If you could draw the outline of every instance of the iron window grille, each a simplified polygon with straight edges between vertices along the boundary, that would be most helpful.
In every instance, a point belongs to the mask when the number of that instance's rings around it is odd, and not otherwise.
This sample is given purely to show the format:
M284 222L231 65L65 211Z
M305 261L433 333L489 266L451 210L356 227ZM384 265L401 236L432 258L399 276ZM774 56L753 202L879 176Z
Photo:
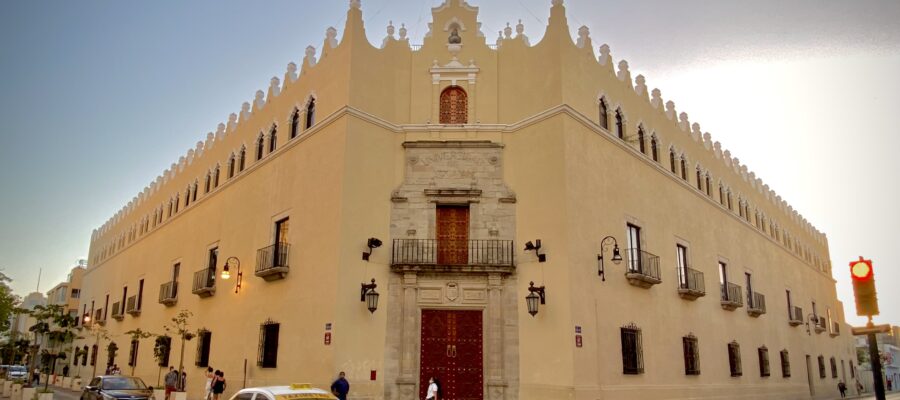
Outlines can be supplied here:
M736 341L732 341L732 342L728 344L728 352L730 372L732 377L738 377L742 376L741 360L740 351L740 346Z
M821 379L827 378L826 377L826 370L825 366L824 357L821 355L819 355L818 358L819 374Z
M138 351L139 341L134 339L130 342L130 346L128 366L132 366L132 367L136 366Z
M88 361L88 357L89 351L87 346L85 344L82 349L81 366L86 366ZM852 363L851 365L851 371L852 369Z
M830 360L831 370L832 374L832 378L836 378L838 377L837 366L836 361L834 357L831 357Z
M761 346L763 347L758 348L758 353L760 373L760 377L770 377L770 370L769 361L768 350L766 346Z
M698 339L692 333L683 337L683 346L685 369L685 375L700 375L699 350Z
M602 128L609 130L609 119L608 108L605 99L601 98L599 108L599 123Z
M97 361L98 353L98 347L97 345L93 345L91 350L90 363L91 366L95 366Z
M171 352L172 342L172 338L168 336L160 336L157 338L157 342L155 351L161 352L159 355L155 354L158 362L157 365L161 367L165 367L169 365L169 361Z
M276 368L277 364L277 360L278 344L280 324L268 319L260 327L260 335L258 357L257 365L263 368Z
M780 352L782 373L782 376L786 378L791 377L790 363L789 356L789 352L785 349Z
M642 374L644 371L642 352L642 346L641 329L637 327L634 323L621 327L622 358L623 356L623 374Z
M198 333L198 337L197 352L195 359L195 365L199 367L207 367L209 363L209 359L211 342L211 332L205 329L201 329Z

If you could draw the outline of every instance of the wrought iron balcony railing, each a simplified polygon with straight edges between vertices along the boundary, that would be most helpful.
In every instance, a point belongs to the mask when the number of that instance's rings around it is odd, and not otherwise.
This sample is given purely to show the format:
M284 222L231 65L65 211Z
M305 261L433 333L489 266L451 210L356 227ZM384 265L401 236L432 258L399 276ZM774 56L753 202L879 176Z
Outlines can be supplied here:
M262 248L257 251L257 261L255 271L255 275L263 278L268 281L284 278L289 270L289 264L290 244L281 242L273 245Z
M743 306L742 294L742 290L741 286L728 282L723 285L720 285L721 291L721 299L720 304L725 309L731 311Z
M194 273L193 280L192 293L200 296L201 297L207 297L212 296L215 292L215 287L216 271L215 267L208 267L200 270Z
M128 298L126 304L126 312L132 316L136 316L141 313L141 309L138 303L137 295L133 295Z
M465 266L481 266L488 267L492 266L509 267L514 267L514 242L510 240L472 240L462 241L427 239L393 239L392 265Z
M171 306L177 303L178 285L178 281L171 281L161 285L159 295L159 303L167 306Z
M693 300L706 294L705 289L704 274L697 270L687 267L682 268L676 267L676 271L678 278L678 292L681 297L689 300Z
M765 296L757 292L752 292L748 297L748 307L747 311L750 316L757 317L761 315L766 313L766 309Z
M797 326L803 324L803 313L802 308L797 306L793 306L790 310L791 315L789 315L789 321L788 321L791 326Z
M114 302L112 306L111 311L112 318L118 320L122 320L124 317L124 306L123 308L120 302Z
M627 254L626 277L631 285L645 288L649 288L656 284L661 283L659 264L659 257L651 253L638 249L627 249Z

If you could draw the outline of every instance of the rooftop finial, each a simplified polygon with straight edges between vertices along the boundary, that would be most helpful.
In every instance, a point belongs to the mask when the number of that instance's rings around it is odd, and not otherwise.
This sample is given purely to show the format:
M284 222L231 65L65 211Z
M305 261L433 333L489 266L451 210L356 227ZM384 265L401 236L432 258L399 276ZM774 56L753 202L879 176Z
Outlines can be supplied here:
M563 0L552 0L551 3L554 6L562 6L563 4Z
M639 95L646 96L647 92L647 88L645 80L645 78L643 75L639 74L635 79L635 92Z
M509 22L507 22L506 26L503 31L504 33L504 38L507 39L511 39L512 35L512 29Z
M404 23L401 23L401 26L399 30L399 39L402 40L407 40L407 28L406 28Z
M315 55L316 53L315 47L314 47L310 45L305 50L305 59L306 63L310 66L314 66L317 62Z
M578 30L578 34L579 38L578 38L576 43L576 47L581 48L590 48L590 38L589 36L590 32L587 26L582 25Z
M255 94L254 105L254 109L258 110L263 108L265 104L265 93L261 90L257 90Z
M602 65L606 65L610 59L610 48L608 44L604 44L600 46L599 51L600 55L598 59L599 63Z
M297 80L297 66L294 62L290 62L287 66L285 77L285 83L291 83Z
M280 93L280 79L274 76L270 79L269 95L268 96L269 100L270 100L275 97L277 97Z
M655 108L659 108L662 104L661 92L659 88L654 88L651 92L651 105Z
M626 60L621 60L618 65L619 69L617 75L618 79L622 81L626 81L626 80L630 83L631 79L630 74L628 63Z
M326 29L326 42L330 48L334 48L337 47L338 42L336 38L337 32L336 28L332 27L330 27Z
M503 38L503 34L502 30L500 31L498 31L498 37L496 43L496 44L498 48L501 46Z
M675 102L670 100L666 102L666 115L669 120L674 120L676 115Z
M679 116L679 128L683 131L687 131L689 128L689 122L688 115L686 112L682 112Z
M361 8L361 4L360 0L350 0L350 8L354 9L358 9Z
M243 102L241 108L240 117L239 122L245 122L248 118L249 120L250 112L250 103L248 102Z
M387 36L383 39L382 46L380 47L384 48L386 47L388 42L396 39L394 38L395 28L391 20L389 23L386 28L386 30Z
M226 131L230 133L234 131L236 129L237 121L237 114L233 113L230 113L228 119L227 125L226 127Z

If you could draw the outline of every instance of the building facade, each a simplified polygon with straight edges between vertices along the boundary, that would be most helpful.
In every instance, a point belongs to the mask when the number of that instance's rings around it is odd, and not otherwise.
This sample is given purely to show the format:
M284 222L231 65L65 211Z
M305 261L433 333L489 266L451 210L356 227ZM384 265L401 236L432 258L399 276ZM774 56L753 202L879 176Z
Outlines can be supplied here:
M78 307L80 304L81 280L86 268L86 260L80 260L78 266L72 268L65 281L58 284L47 292L47 305L62 305L71 316L78 316Z
M90 265L84 276L80 313L107 331L108 339L79 341L97 363L135 364L135 374L157 384L160 364L179 365L180 341L174 340L168 363L153 358L153 339L133 341L125 332L139 328L159 335L181 309L190 311L189 326L200 334L185 349L189 397L201 395L206 365L225 371L229 389L303 381L327 387L339 370L347 372L353 399L422 399L430 376L442 380L446 399L527 399L746 398L834 398L839 380L850 380L855 350L832 279L827 239L738 160L638 76L632 78L626 61L614 62L606 45L595 47L586 26L572 40L562 0L553 0L543 39L532 45L520 26L508 28L491 44L480 30L478 8L460 0L449 0L432 10L431 26L421 45L411 45L405 27L389 26L379 48L372 46L364 28L360 0L352 0L343 32L328 27L320 53L310 45L300 66L290 63L285 73L190 150L91 236ZM108 342L121 351L109 358Z

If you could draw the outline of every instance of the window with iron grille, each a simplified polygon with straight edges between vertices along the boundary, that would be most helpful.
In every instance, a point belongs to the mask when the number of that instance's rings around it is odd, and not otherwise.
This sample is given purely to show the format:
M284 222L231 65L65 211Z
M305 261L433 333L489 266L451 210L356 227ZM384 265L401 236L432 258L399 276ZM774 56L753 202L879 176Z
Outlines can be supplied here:
M300 114L299 110L295 108L291 115L290 132L290 138L292 139L296 137L300 121Z
M82 347L82 351L81 364L82 366L86 366L88 361L88 357L89 351L87 346L86 345ZM851 365L851 371L852 369L852 363Z
M824 357L821 355L819 355L818 358L819 374L821 379L827 378L826 377L826 371Z
M638 126L638 135L639 149L641 153L646 154L645 135L644 131L642 126Z
M621 337L623 364L623 374L642 374L644 371L643 367L642 348L641 330L634 323L621 327Z
M785 349L780 352L782 375L784 377L790 377L791 375L790 367L789 352Z
M197 352L195 359L195 365L200 367L204 367L208 366L209 362L210 349L211 343L211 332L205 329L201 329L198 333L198 337Z
M625 139L624 118L620 109L617 109L615 113L616 127L617 136L621 139Z
M269 138L269 150L268 148L269 153L273 152L276 150L277 146L277 126L273 125L270 131Z
M270 320L268 320L260 325L260 338L257 365L263 368L275 368L277 365L277 360L278 344L280 324Z
M728 344L728 352L730 372L732 377L738 377L742 376L741 360L740 351L740 346L736 341L732 341L732 342Z
M93 345L91 350L90 363L91 366L95 366L96 364L97 359L98 355L98 347L97 345Z
M169 360L171 352L172 342L172 338L168 336L158 336L156 340L154 351L154 356L157 360L157 365L161 367L165 367L169 365Z
M683 337L683 346L685 370L685 375L700 375L699 350L698 339L692 334Z
M836 360L833 356L832 358L831 356L830 361L832 376L832 378L837 378L838 376Z
M599 125L605 129L609 129L608 108L605 99L601 97L599 107Z
M136 366L139 342L138 340L132 340L130 344L129 358L128 365L131 366Z
M758 354L760 374L761 377L770 377L770 370L769 361L768 350L766 346L761 346L763 347L758 348Z

